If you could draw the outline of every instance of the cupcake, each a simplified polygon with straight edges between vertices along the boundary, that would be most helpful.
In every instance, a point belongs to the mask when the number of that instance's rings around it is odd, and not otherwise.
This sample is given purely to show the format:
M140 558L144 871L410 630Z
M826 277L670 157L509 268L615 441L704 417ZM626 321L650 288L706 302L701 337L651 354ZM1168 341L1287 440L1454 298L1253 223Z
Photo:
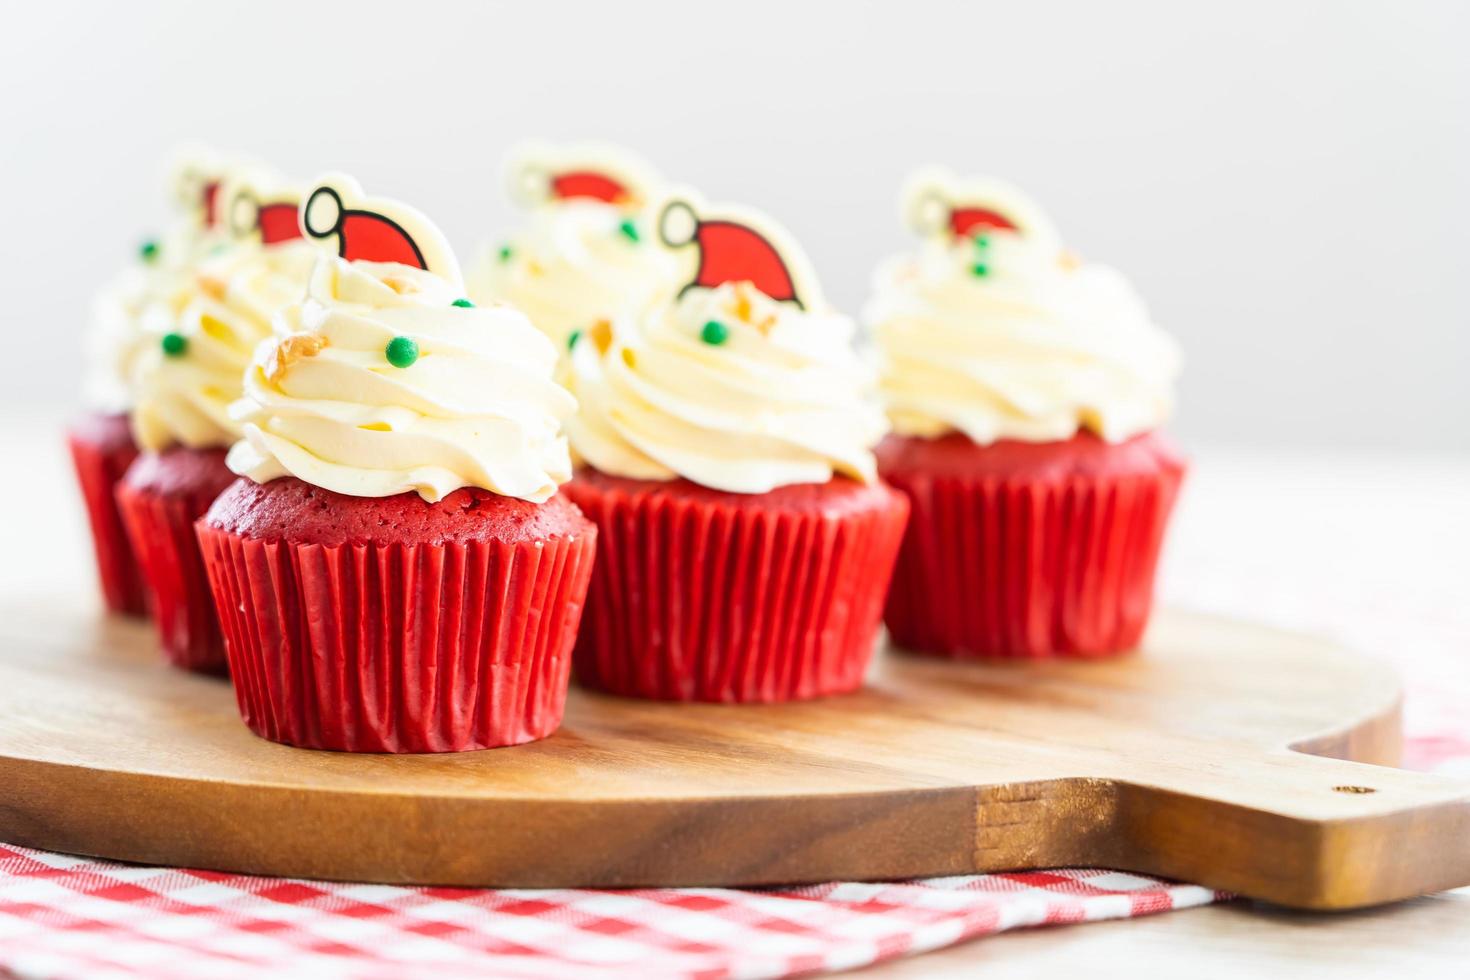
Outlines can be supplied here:
M272 313L300 296L319 250L301 239L294 223L281 227L281 208L294 213L298 196L281 187L263 195L266 203L256 204L258 181L237 180L226 193L235 222L234 233L217 251L196 263L190 276L187 301L174 323L139 355L134 376L136 398L131 417L131 430L142 452L117 487L116 498L142 573L164 653L174 665L215 674L225 671L224 650L192 524L236 477L225 465L225 451L241 434L239 423L230 417L229 406L241 395L241 380L257 343L270 336Z
M523 146L513 153L506 171L512 198L530 210L524 228L507 243L484 248L470 270L469 296L478 303L505 302L521 310L563 350L571 338L593 330L606 330L615 319L637 316L678 287L676 259L651 240L648 206L662 181L644 164L621 150L595 144L559 149L536 144Z
M803 256L769 220L744 212L717 213L677 200L663 208L659 237L694 263L679 294L638 318L576 340L568 370L580 408L567 427L580 466L566 492L601 530L601 550L576 651L576 677L585 685L622 695L667 700L766 702L818 697L857 689L871 657L885 592L908 512L905 499L878 479L872 450L887 428L872 395L873 374L852 350L854 324L823 302Z
M1102 656L1136 647L1148 619L1159 546L1185 470L1184 460L1160 431L1172 409L1172 387L1181 362L1174 342L1155 325L1129 283L1113 269L1083 262L1062 247L1044 212L1007 185L930 170L912 178L905 197L907 215L924 240L917 254L894 258L881 267L866 316L882 355L881 388L893 430L877 451L881 474L910 497L913 508L885 618L894 642L910 650L954 657Z
M217 194L218 182L205 177L194 159L176 166L171 181L183 212L164 237L143 242L136 263L124 271L96 298L87 342L84 399L88 410L68 427L67 439L88 517L104 604L112 612L140 615L145 612L145 589L114 495L118 483L139 453L129 424L134 396L131 380L143 350L169 330L190 299L193 265L220 240L205 217Z
M233 413L244 436L229 452L228 467L240 476L196 524L243 720L263 738L301 747L364 752L440 752L511 745L547 736L559 725L563 713L573 642L592 568L597 531L557 488L571 476L571 462L560 422L576 408L571 395L552 380L558 351L523 315L507 307L479 308L463 297L459 269L441 235L419 214L397 203L366 198L350 177L323 177L302 211L303 228L334 247L314 266L305 298L278 314L278 335L258 348Z

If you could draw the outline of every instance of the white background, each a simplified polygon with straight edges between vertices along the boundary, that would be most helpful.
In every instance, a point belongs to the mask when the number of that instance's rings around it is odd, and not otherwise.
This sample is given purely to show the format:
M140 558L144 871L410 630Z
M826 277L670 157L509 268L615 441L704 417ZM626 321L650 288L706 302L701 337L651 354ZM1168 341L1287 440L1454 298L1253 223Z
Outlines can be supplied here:
M191 135L261 156L302 177L332 167L356 173L370 189L412 201L440 221L463 252L514 224L497 175L501 152L519 137L615 139L639 149L669 175L702 187L712 199L750 202L780 217L806 244L832 298L851 310L861 305L874 261L908 242L896 216L895 191L909 167L929 161L1009 177L1042 201L1076 250L1128 271L1189 355L1176 430L1191 442L1470 451L1470 56L1470 3L1216 3L604 3L67 3L5 0L0 30L0 267L4 288L2 410L61 409L75 402L78 340L92 291L165 216L158 166L172 142Z

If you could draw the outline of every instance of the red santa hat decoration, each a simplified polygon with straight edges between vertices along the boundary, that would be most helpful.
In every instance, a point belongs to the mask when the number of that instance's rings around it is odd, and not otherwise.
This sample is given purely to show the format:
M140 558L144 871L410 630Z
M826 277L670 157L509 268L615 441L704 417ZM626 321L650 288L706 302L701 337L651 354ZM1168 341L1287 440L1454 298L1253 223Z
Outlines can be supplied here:
M188 144L175 149L169 168L169 181L174 196L180 206L203 230L224 230L224 210L221 192L228 172L240 162L231 160L213 149L199 144Z
M300 239L303 235L298 214L303 196L300 188L286 183L282 178L270 173L233 174L224 184L221 194L227 203L228 230L240 241L252 241L268 246Z
M942 237L950 240L967 239L988 232L997 231L1016 234L1044 247L1060 249L1059 238L1046 214L1019 190L1006 183L986 177L959 177L948 171L929 167L914 174L906 182L902 197L904 220L919 234L926 237Z
M517 203L528 207L557 202L584 201L600 202L628 210L639 209L655 196L662 181L646 163L621 148L605 144L589 143L557 147L541 143L525 143L513 149L507 159L506 176L509 194Z
M666 201L659 212L658 230L662 243L672 249L695 248L698 259L692 278L680 289L680 296L695 288L714 288L731 282L748 282L773 300L788 302L806 311L822 306L821 294L808 259L787 232L766 216L747 209L707 206L687 190Z
M299 223L303 233L329 247L345 260L384 263L395 263L432 272L457 285L463 285L458 263L445 236L427 217L413 207L385 198L368 197L355 179L343 174L327 174L313 182L314 189L300 208Z

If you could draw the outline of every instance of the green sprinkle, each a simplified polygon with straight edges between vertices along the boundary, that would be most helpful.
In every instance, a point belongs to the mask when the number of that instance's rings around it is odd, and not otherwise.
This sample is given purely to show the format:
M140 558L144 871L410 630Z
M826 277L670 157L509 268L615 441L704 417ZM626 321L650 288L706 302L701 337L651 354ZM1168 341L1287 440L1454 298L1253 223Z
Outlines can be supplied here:
M978 277L984 277L988 275L990 271L989 266L984 263L977 263L973 265L971 270L974 275Z
M987 235L982 234L976 236L974 239L974 243L977 248L981 250L987 249L991 243Z
M504 245L499 250L499 258L502 263L507 262L512 258L513 252L512 248L508 245Z
M700 335L702 341L713 346L718 346L723 344L728 340L730 332L728 327L720 321L710 320L703 325Z
M385 356L389 363L397 368L406 369L415 363L419 357L419 347L413 339L403 336L397 336L392 339L385 348Z
M160 251L160 245L154 240L150 239L144 241L140 246L139 250L140 258L145 262L151 263L158 258Z
M161 339L161 347L165 355L173 358L182 357L187 352L188 344L187 338L176 332L168 332Z
M451 305L455 307L464 308L474 308L475 304L468 298L460 298L453 301Z
M573 350L584 334L581 329L573 329L569 335L567 341L568 350Z
M619 226L619 231L627 238L631 241L637 243L640 239L639 232L636 223L631 219L625 219Z

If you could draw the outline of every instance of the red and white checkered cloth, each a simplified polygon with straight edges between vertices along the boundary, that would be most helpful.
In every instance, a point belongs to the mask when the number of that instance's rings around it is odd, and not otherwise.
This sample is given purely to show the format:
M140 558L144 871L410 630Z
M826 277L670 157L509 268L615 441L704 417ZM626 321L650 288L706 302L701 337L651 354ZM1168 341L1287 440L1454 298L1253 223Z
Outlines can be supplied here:
M584 978L604 976L751 978L850 968L948 945L967 938L1024 926L1120 918L1203 904L1222 897L1207 889L1115 872L1081 870L959 877L893 884L830 884L790 890L475 890L339 884L124 865L0 845L0 963L23 977L87 977L214 978L304 976L316 978Z

